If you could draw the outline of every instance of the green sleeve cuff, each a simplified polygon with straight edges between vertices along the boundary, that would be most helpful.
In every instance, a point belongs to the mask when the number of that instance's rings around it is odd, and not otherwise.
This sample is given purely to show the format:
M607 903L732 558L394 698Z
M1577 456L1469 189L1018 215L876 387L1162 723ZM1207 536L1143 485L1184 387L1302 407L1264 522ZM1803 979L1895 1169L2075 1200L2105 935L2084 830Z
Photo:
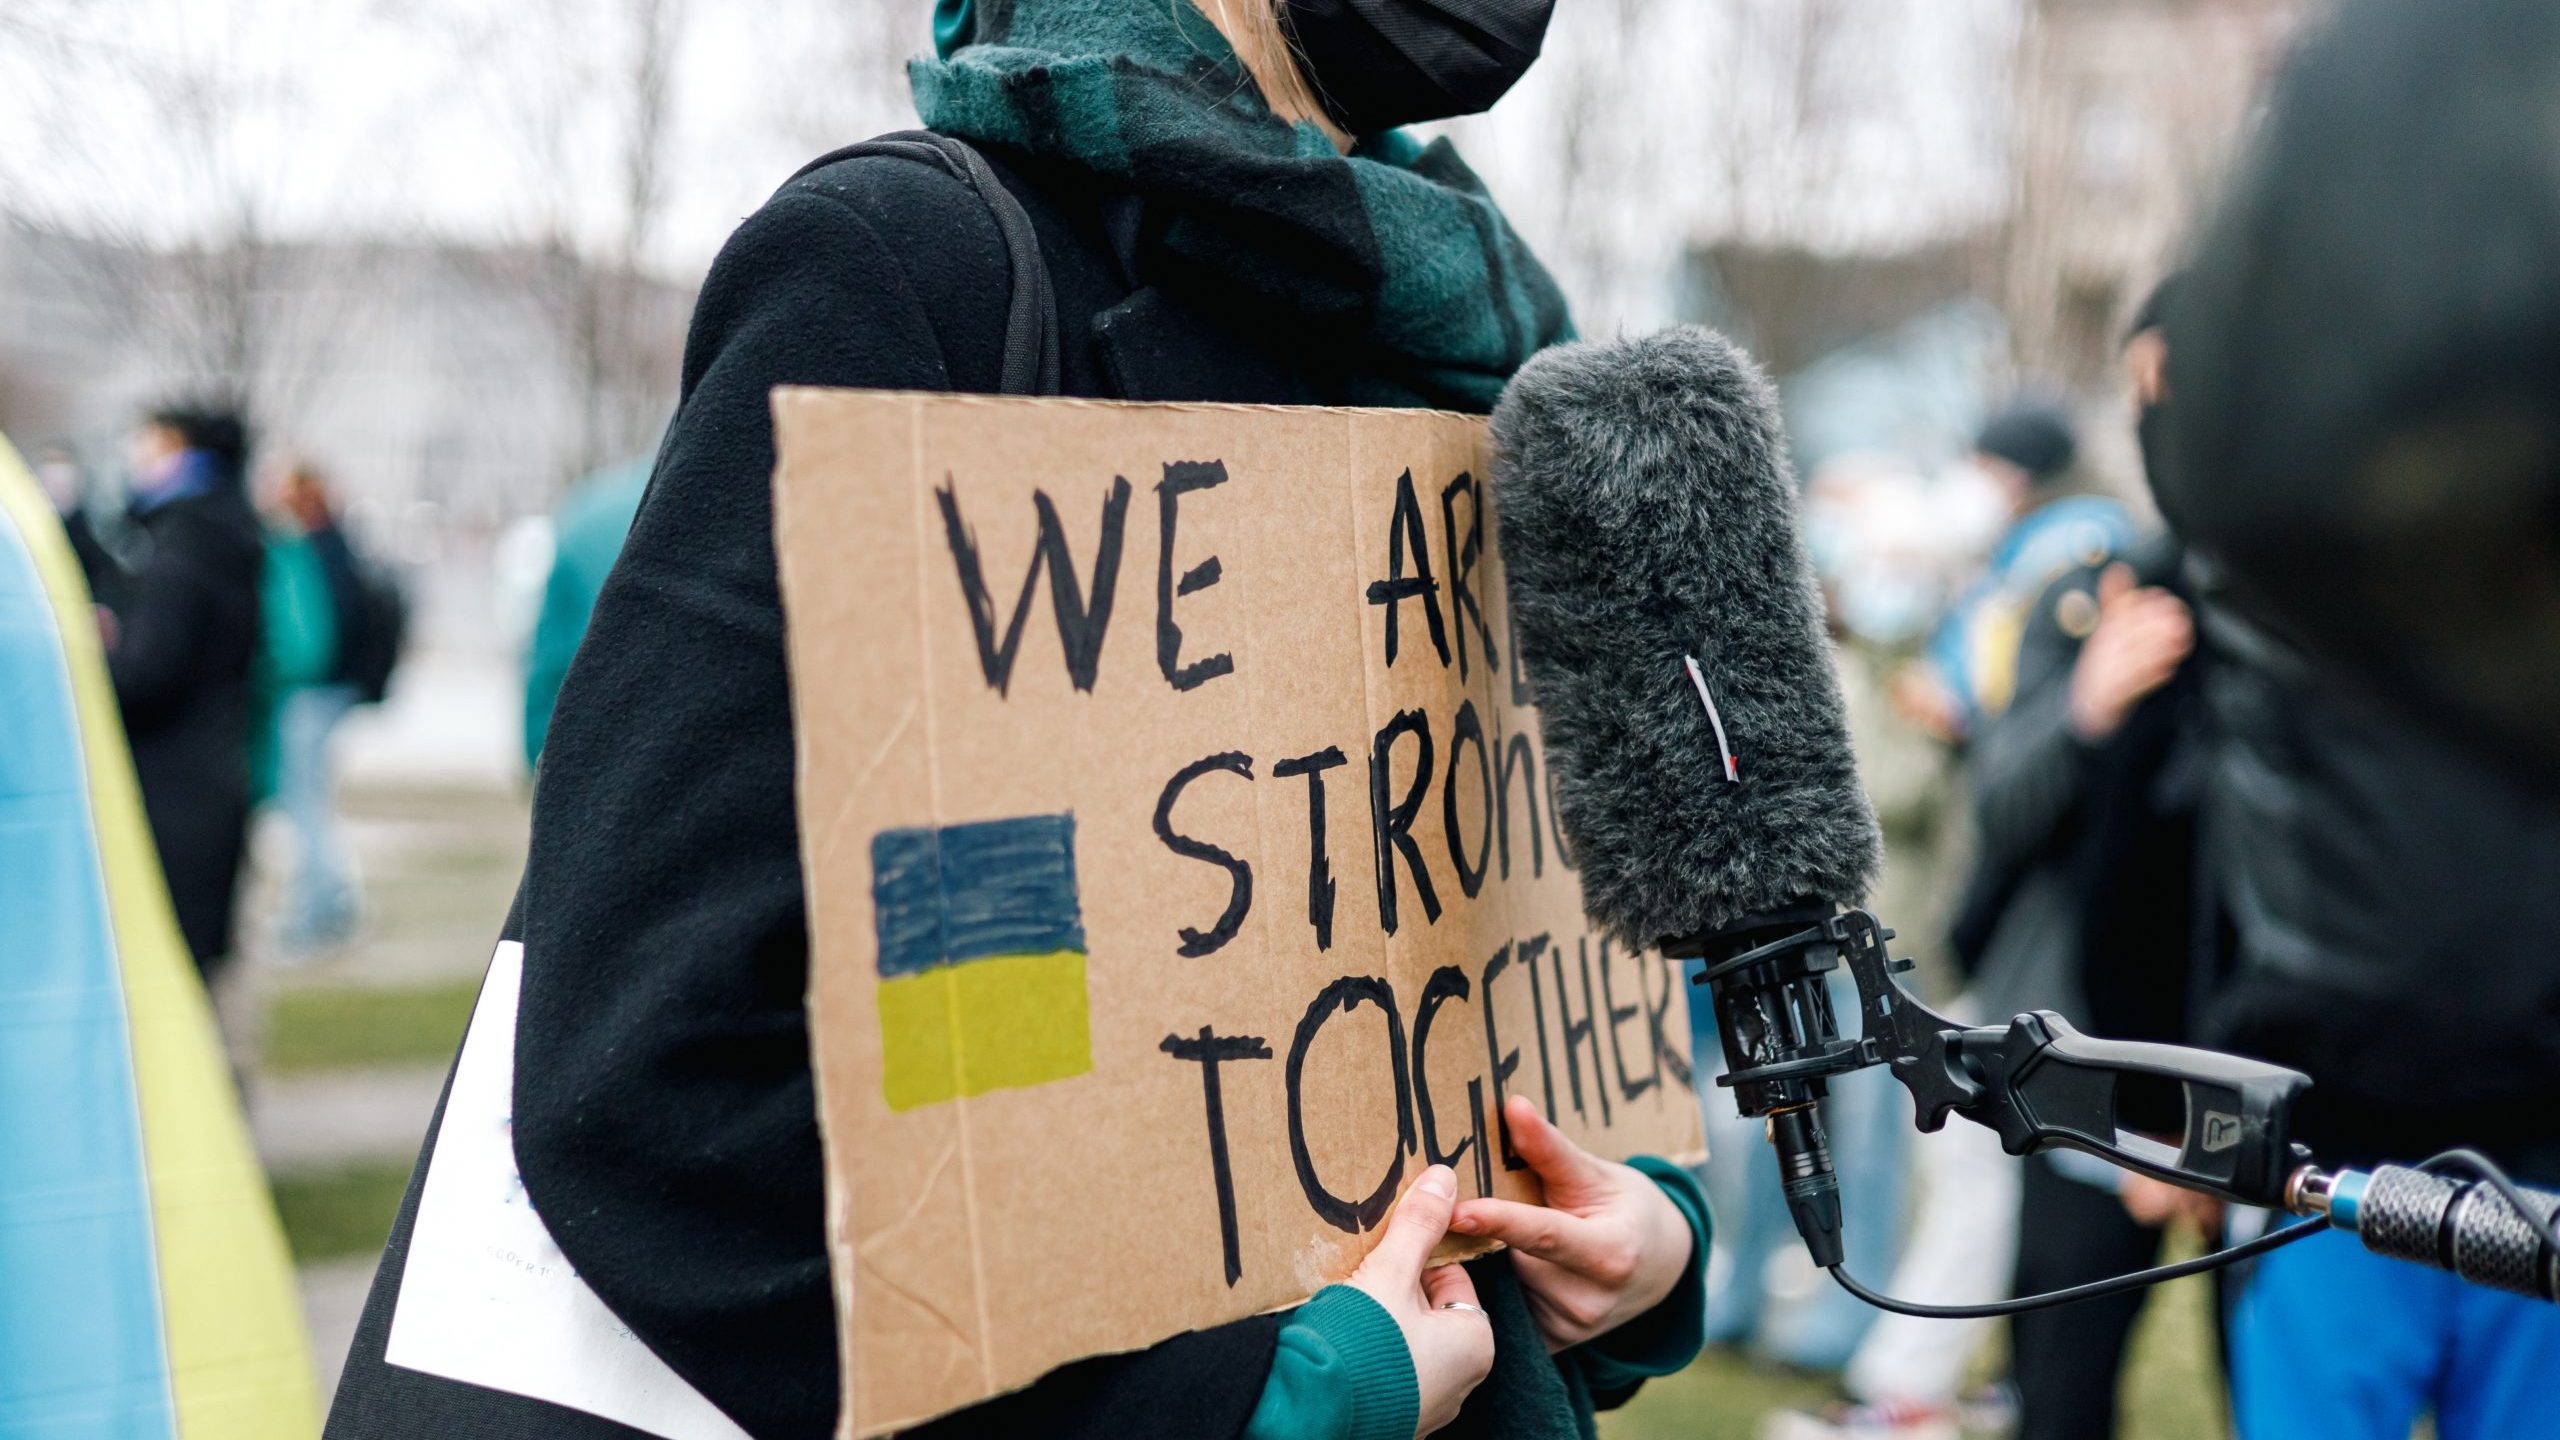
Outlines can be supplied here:
M1689 1172L1655 1156L1636 1156L1626 1162L1657 1183L1690 1225L1693 1243L1687 1265L1666 1298L1647 1313L1564 1353L1579 1365L1594 1395L1607 1396L1632 1391L1645 1379L1674 1373L1686 1367L1703 1348L1705 1333L1705 1271L1713 1223L1704 1195Z
M1318 1292L1282 1329L1264 1392L1245 1430L1245 1440L1411 1440L1419 1421L1419 1390L1410 1354L1397 1323L1373 1298L1351 1287L1333 1284Z

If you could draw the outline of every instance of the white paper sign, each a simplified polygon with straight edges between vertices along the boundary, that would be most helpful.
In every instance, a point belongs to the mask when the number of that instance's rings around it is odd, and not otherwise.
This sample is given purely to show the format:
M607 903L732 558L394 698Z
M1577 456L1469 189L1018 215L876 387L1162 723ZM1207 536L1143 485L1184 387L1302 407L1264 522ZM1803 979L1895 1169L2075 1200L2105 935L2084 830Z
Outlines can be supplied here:
M668 1440L748 1440L747 1433L673 1371L607 1309L575 1272L530 1203L511 1148L513 1056L524 947L510 940L496 950L460 1054L418 1209L385 1354L389 1364L592 1413Z

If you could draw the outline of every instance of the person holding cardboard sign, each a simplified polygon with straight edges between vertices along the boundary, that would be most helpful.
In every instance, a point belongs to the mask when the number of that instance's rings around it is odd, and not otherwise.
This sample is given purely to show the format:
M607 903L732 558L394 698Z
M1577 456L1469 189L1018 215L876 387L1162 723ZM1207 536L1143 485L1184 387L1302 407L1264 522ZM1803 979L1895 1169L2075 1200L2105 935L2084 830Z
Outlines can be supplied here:
M1505 1108L1515 1144L1546 1186L1544 1206L1484 1197L1455 1201L1456 1175L1446 1166L1429 1167L1406 1193L1371 1255L1346 1283L1319 1292L1282 1331L1269 1379L1245 1432L1246 1440L1427 1435L1447 1427L1493 1369L1500 1346L1534 1339L1552 1354L1589 1347L1557 1371L1583 1420L1595 1395L1621 1400L1646 1378L1682 1366L1701 1348L1704 1201L1678 1168L1644 1157L1632 1166L1590 1156L1546 1120L1526 1097L1513 1096ZM1533 1330L1484 1309L1465 1265L1426 1267L1433 1248L1450 1233L1505 1241ZM1506 1401L1527 1414L1479 1414L1477 1434L1543 1434L1559 1416L1525 1394L1543 1376L1515 1362ZM1382 1312L1394 1323L1414 1380L1414 1420L1408 1425L1394 1384L1369 1385L1364 1369L1395 1369L1396 1349L1367 1312ZM1396 1406L1383 1424L1374 1411ZM1685 1279L1690 1293L1673 1300Z
M1570 328L1560 293L1455 153L1386 127L1488 105L1536 54L1548 8L1541 0L1288 0L1218 0L943 0L932 57L911 70L922 119L978 156L915 137L813 167L741 226L704 284L687 353L682 401L547 734L525 877L442 1113L390 1243L330 1421L333 1437L817 1437L836 1433L845 1367L866 1357L839 1340L808 1011L811 935L795 798L795 736L772 507L777 386L1489 411L1511 372ZM1524 1437L1586 1433L1592 1409L1689 1360L1700 1342L1705 1210L1673 1166L1596 1160L1526 1108L1494 1117L1549 1188L1547 1207L1457 1199L1445 1164L1407 1184L1374 1249L1351 1277L1301 1306L1066 1365L1025 1389L931 1421L918 1434L1396 1439L1429 1431ZM879 1003L925 1015L884 1070L882 1107L963 1112L982 1084L1074 1083L1084 1050L1029 1031L999 1080L927 1064L949 994L998 974L1070 994L1088 949L1074 889L1074 816L1029 811L872 833ZM945 859L965 843L1012 856L1001 896L956 895ZM496 1312L440 1282L490 1261L521 1304ZM1517 1247L1456 1270L1427 1263L1449 1228ZM991 1293L958 1321L923 1300L889 1298L955 1333L1007 1307ZM487 1232L445 1233L449 1195L504 1212ZM1061 636L1070 675L1090 691L1099 639ZM980 647L992 687L1017 653L997 617ZM1027 1215L1044 1197L1007 1190L984 1224ZM1176 689L1187 675L1178 635L1155 657ZM1579 1044L1596 1063L1602 1039L1586 992ZM1539 982L1525 942L1507 996ZM1220 1038L1197 1037L1204 1086ZM465 1154L516 1168L460 1171Z

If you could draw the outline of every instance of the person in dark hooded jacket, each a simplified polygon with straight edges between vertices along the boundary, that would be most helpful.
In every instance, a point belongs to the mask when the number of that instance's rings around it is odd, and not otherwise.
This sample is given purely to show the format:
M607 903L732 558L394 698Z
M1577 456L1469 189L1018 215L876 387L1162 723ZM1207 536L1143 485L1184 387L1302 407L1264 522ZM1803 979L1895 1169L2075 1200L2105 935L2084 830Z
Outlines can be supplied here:
M241 419L227 410L175 407L152 413L132 440L132 517L140 538L129 570L105 588L110 602L101 619L109 666L150 824L182 932L200 970L210 974L233 952L235 902L249 819L251 672L259 647L263 533L244 484L249 437Z
M772 532L770 391L784 383L990 393L1002 386L1016 279L1006 228L963 170L872 152L805 171L738 229L705 282L689 339L680 407L545 736L526 875L505 934L524 943L511 1133L526 1192L579 1276L629 1330L739 1431L766 1440L832 1435L840 1393L820 1148L804 1011L810 957L793 801L794 753ZM1132 400L1435 406L1483 413L1530 353L1570 333L1563 297L1455 153L1389 127L1487 105L1535 53L1547 6L1512 2L1292 4L1284 35L1279 0L946 0L935 17L938 52L910 71L924 123L974 145L1027 217L1058 315L1057 388L1064 395ZM1260 1316L1062 1368L1031 1388L923 1426L921 1435L1353 1437L1400 1440L1419 1433L1588 1437L1592 1412L1694 1355L1702 1326L1704 1206L1684 1174L1597 1161L1517 1107L1513 1137L1548 1173L1552 1210L1454 1198L1445 1169L1424 1172L1361 1273L1291 1314ZM421 1188L413 1178L335 1403L330 1436L624 1437L645 1432L562 1406L387 1364ZM1422 1272L1443 1225L1512 1242L1518 1254ZM1581 1237L1607 1236L1623 1265L1594 1267ZM1409 60L1388 34L1434 41Z
M2293 1114L2291 1134L2331 1167L2418 1161L2454 1145L2478 1149L2530 1186L2560 1181L2560 851L2560 341L2560 212L2550 201L2556 132L2502 119L2542 108L2560 80L2560 10L2529 0L2438 6L2408 0L2349 0L2294 53L2166 319L2174 418L2157 491L2164 513L2203 564L2202 634L2216 659L2202 693L2214 740L2199 826L2208 872L2229 928L2230 966L2205 1003L2200 1042L2300 1069L2315 1082ZM2345 1234L2325 1234L2258 1259L2236 1286L2228 1327L2237 1432L2246 1440L2403 1436L2423 1412L2445 1440L2550 1434L2560 1410L2560 1310L2367 1253Z

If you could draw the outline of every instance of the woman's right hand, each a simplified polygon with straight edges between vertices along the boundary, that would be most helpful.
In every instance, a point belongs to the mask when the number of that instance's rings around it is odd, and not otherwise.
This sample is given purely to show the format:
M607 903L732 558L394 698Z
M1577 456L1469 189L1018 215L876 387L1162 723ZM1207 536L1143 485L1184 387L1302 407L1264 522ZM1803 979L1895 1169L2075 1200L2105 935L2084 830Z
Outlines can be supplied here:
M1489 1372L1495 1354L1490 1319L1481 1311L1472 1281L1462 1267L1453 1263L1426 1268L1428 1259L1446 1231L1455 1206L1456 1178L1450 1167L1435 1165L1424 1171L1400 1199L1378 1244L1344 1283L1369 1295L1396 1321L1406 1343L1419 1391L1420 1415L1416 1436L1427 1435L1453 1421L1464 1399ZM1470 1308L1447 1309L1453 1303Z

